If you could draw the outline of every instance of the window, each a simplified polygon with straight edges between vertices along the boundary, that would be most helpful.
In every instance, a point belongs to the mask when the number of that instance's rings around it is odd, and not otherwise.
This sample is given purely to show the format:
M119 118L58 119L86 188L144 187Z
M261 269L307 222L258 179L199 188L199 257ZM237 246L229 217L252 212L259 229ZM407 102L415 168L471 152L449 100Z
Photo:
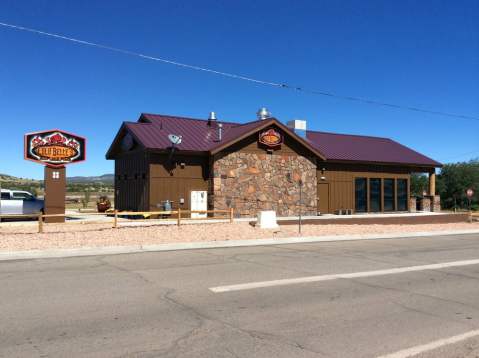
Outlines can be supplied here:
M22 192L13 192L13 194L12 196L14 200L33 200L33 196L28 193Z
M407 211L408 209L408 189L407 187L408 183L407 179L398 179L397 182L397 201L398 211Z
M355 211L358 212L366 212L367 210L367 179L365 178L356 178L355 181Z
M394 179L384 179L384 211L394 211L395 209L395 186Z
M373 212L380 212L382 208L381 201L381 179L377 178L371 178L370 181L370 211Z
M10 200L10 193L6 192L2 192L1 195L1 200Z

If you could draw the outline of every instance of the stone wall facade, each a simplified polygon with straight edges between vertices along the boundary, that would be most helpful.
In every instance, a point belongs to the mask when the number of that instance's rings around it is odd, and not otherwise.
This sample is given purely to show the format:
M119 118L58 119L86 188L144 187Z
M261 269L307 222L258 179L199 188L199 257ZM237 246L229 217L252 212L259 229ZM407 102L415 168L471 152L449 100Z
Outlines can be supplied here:
M420 204L420 209L421 211L430 212L441 212L440 196L436 195L434 196L425 196L421 199Z
M417 210L417 200L416 196L411 196L409 199L409 211L412 212L416 212Z
M215 157L213 163L211 176L212 183L210 193L210 205L216 210L223 210L233 207L237 216L255 216L258 211L265 210L274 210L278 216L295 216L299 214L300 207L299 202L300 194L299 179L303 181L301 213L305 215L317 215L317 188L316 165L314 159L294 154L288 155L253 153L238 151Z
M440 212L441 210L440 196L438 195L434 195L436 196L432 196L431 199L432 203L431 204L431 208L433 212Z
M420 202L419 207L420 211L429 212L431 211L431 200L429 196L425 196L420 199L419 198Z

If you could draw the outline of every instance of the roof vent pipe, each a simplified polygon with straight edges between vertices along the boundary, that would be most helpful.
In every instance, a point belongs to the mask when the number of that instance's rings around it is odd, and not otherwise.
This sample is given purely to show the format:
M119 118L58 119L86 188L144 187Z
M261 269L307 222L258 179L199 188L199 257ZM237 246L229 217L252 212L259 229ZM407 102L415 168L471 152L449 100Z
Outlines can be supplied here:
M220 142L222 139L222 129L223 125L220 123L218 123L218 141Z
M211 122L216 122L217 119L216 114L216 113L212 111L212 113L211 111L208 117L208 125L210 125L213 123Z
M258 121L259 120L264 120L270 118L271 118L271 113L267 108L263 107L261 108L260 108L256 114L257 114Z

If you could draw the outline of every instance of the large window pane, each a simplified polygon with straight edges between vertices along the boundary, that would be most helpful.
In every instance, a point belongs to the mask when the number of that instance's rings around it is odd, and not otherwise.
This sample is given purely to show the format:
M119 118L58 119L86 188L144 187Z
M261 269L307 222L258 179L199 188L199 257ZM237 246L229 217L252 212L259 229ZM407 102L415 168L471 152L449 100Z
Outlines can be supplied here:
M384 179L384 210L387 211L394 211L395 209L395 196L394 179Z
M398 179L397 182L397 201L398 211L407 211L408 209L408 199L407 195L408 191L407 186L407 180L405 179Z
M367 210L367 179L365 178L356 178L355 181L355 211L358 212L366 212Z
M373 212L380 212L381 210L381 179L377 178L371 178L370 181L370 211Z

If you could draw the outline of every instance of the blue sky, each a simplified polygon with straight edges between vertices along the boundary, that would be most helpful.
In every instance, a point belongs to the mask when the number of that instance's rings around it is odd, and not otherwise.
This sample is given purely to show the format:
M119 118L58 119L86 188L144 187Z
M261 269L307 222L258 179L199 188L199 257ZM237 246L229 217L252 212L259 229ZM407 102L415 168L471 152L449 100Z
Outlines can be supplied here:
M278 82L285 82L310 88L434 110L479 116L479 1L245 1L101 1L3 0L0 4L0 21L57 33L178 61ZM104 160L104 154L123 120L136 120L141 112L170 114L206 118L209 111L216 111L220 119L244 122L254 119L259 106L267 106L276 117L283 121L295 118L307 119L309 129L391 137L439 161L457 161L479 156L479 121L458 119L368 105L263 86L181 68L0 27L0 173L39 178L43 176L43 166L23 160L23 133L56 127L88 137L89 142L87 162L68 167L68 175L96 175L113 171L113 162Z

